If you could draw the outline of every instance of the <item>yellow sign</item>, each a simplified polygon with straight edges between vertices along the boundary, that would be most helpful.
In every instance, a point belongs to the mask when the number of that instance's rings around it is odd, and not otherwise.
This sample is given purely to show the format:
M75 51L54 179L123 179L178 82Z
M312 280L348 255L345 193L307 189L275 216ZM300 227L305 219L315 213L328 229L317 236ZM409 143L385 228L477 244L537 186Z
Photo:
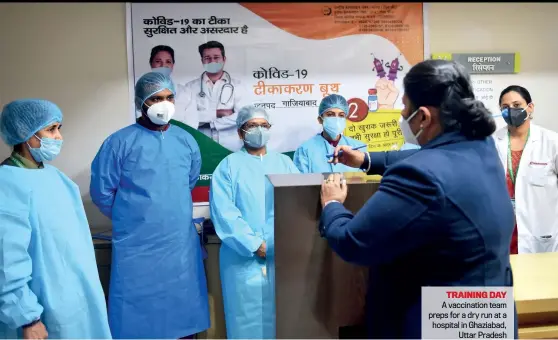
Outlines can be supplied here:
M401 114L401 110L380 110L376 112L369 112L367 116L361 121L357 122L347 121L347 126L344 132L344 135L360 141L366 144L368 151L386 151L399 150L404 143L404 139L398 123L399 118Z

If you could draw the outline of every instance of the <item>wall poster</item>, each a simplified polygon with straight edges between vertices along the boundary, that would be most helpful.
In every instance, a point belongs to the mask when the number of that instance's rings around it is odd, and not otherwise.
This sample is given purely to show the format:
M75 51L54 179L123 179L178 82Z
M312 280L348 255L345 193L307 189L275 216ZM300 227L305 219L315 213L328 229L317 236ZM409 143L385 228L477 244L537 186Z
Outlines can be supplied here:
M193 193L194 202L207 202L211 174L222 159L242 146L235 125L236 113L242 105L253 104L266 108L272 118L272 134L268 148L291 155L300 144L322 130L317 121L319 101L328 94L337 93L349 100L348 124L344 134L367 143L369 150L397 150L404 142L398 123L402 102L402 80L409 68L425 58L424 3L128 3L128 42L130 89L133 99L133 84L145 73L156 67L169 67L177 90L175 119L172 123L185 129L195 137L201 149L203 163L199 182ZM174 54L173 60L167 47L171 48ZM151 58L153 48L157 53Z

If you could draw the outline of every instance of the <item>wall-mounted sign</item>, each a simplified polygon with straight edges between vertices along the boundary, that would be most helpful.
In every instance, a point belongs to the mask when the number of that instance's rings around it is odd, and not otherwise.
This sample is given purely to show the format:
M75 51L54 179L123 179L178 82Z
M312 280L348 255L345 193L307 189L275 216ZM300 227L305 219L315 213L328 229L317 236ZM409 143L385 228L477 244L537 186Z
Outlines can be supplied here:
M512 74L519 73L520 65L520 58L519 53L436 53L431 55L433 59L453 60L463 65L470 74Z

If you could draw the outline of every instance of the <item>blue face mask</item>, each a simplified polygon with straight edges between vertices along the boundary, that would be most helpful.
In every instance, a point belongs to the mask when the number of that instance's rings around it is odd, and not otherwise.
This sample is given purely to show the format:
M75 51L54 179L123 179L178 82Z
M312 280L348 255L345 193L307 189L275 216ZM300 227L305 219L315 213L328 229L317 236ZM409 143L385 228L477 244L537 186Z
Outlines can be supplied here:
M243 132L245 132L244 141L247 146L253 148L257 149L261 148L265 146L269 140L270 136L270 130L262 127L255 127Z
M223 68L224 64L223 63L211 62L213 63L203 64L203 65L206 72L213 74L220 72Z
M343 117L325 117L323 120L323 128L326 133L329 137L333 139L337 138L337 136L343 134L343 132L346 126L346 119Z
M152 68L152 72L154 72L162 74L166 76L170 76L172 72L172 70L170 68L166 67L158 67L156 68Z
M41 143L40 148L33 148L28 145L31 154L35 161L39 163L51 161L59 155L63 142L62 140L58 140L50 138L40 138L34 135Z

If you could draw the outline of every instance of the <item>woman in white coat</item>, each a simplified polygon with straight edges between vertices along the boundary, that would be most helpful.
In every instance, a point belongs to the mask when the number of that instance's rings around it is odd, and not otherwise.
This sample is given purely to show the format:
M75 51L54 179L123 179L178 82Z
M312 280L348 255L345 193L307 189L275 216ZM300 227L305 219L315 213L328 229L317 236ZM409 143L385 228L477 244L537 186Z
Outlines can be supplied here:
M558 252L558 134L536 125L531 122L534 108L530 93L524 88L513 84L502 91L499 100L502 116L508 125L494 134L495 143L505 170L509 193L515 210L516 224L510 248L511 254L524 253Z

